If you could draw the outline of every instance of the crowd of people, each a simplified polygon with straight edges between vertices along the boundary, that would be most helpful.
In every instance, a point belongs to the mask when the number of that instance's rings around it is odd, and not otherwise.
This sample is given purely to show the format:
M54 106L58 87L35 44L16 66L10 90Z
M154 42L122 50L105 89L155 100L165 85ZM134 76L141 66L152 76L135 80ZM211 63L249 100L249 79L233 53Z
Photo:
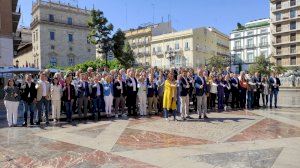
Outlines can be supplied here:
M257 72L253 74L242 71L238 74L231 72L229 66L222 70L218 70L214 67L210 68L204 67L195 69L191 68L174 68L167 70L163 70L156 67L146 69L116 69L110 70L106 67L99 69L88 68L86 72L79 70L75 72L59 73L51 76L48 70L41 71L37 77L30 74L25 74L25 78L22 81L13 79L9 79L4 89L5 94L4 101L7 112L7 119L9 127L17 126L18 112L18 106L24 106L24 121L23 126L34 125L40 125L44 117L47 126L50 120L54 122L60 122L62 113L65 113L67 121L71 123L74 118L73 114L78 113L78 119L86 121L90 119L98 121L102 118L115 118L131 116L136 117L143 117L151 115L162 115L167 121L171 115L173 120L186 120L192 118L190 114L197 113L199 118L208 119L207 113L213 111L221 112L231 110L262 108L273 107L277 108L277 97L280 84L280 80L273 71L270 76L262 76ZM49 120L49 112L52 112L51 118ZM34 117L37 112L37 121ZM28 111L30 116L28 124ZM100 114L105 112L105 116Z

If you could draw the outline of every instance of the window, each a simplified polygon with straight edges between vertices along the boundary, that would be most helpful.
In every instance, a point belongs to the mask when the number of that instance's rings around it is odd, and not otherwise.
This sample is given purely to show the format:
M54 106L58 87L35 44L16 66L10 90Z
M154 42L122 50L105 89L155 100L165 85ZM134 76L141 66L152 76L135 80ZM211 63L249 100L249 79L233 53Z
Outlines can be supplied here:
M70 66L74 66L75 64L74 57L69 57L68 60L68 65Z
M296 10L295 9L291 9L290 12L290 18L295 18L296 16Z
M89 52L91 52L91 49L86 50Z
M277 66L278 65L282 65L282 59L281 58L277 58L276 61Z
M72 25L72 18L70 17L68 17L67 21L68 25Z
M277 46L279 47L276 47L276 55L281 55L281 46Z
M276 16L276 21L282 20L281 19L281 13L277 13L275 14Z
M55 40L55 32L50 32L50 40Z
M235 34L234 35L235 38L241 37L241 34L239 33Z
M157 51L160 52L162 51L160 45L158 48L157 46Z
M249 36L251 36L255 33L252 31L251 31L247 32L248 37Z
M54 15L53 14L49 14L49 22L54 22Z
M53 45L51 45L51 50L54 50L55 48L55 46Z
M268 56L268 51L266 50L262 50L260 54L260 55L265 56L266 59Z
M266 33L267 33L268 30L266 29L261 29L260 32L261 34Z
M178 50L179 48L179 43L175 43L175 50Z
M239 40L237 41L235 41L235 49L240 49L241 47L241 41Z
M153 47L153 53L157 52L156 51L155 47Z
M37 34L33 33L33 42L37 41L36 40L36 35Z
M36 30L36 40L37 42L39 38L38 37L38 30Z
M73 42L73 34L68 34L68 40L69 42Z
M281 43L281 36L276 36L276 43Z
M189 47L189 43L187 42L185 42L185 50L189 50L190 48Z
M291 33L290 36L290 41L296 41L296 33Z
M290 0L290 6L295 6L296 4L296 0Z
M70 49L68 50L73 51L73 48L71 47L68 48Z
M281 30L281 24L277 25L276 26L276 32L280 32Z
M290 65L296 65L296 56L294 56L290 58Z
M295 45L290 45L290 52L291 54L296 53L296 45L294 44Z
M247 58L246 62L251 63L254 61L254 53L253 52L249 52L248 54L247 52Z
M261 46L264 46L268 44L268 41L267 36L262 36L260 39Z
M254 47L253 38L249 38L251 39L247 39L247 47L249 48L250 47Z
M291 22L290 23L290 30L295 30L296 28L296 23L297 22L293 21Z
M276 3L276 9L281 9L281 3L282 2L278 1Z
M50 59L50 65L55 66L57 65L57 58L55 56L51 56Z

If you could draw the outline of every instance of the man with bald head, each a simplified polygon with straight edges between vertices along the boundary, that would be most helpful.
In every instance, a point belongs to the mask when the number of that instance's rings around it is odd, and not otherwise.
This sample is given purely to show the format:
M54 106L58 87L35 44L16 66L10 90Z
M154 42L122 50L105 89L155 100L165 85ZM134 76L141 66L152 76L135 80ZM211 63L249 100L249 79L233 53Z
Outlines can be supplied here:
M203 113L203 118L206 119L208 118L206 114L207 110L207 85L205 79L203 75L204 72L201 68L200 70L199 68L198 73L195 79L196 99L197 97L197 110L199 117L199 119L201 119Z

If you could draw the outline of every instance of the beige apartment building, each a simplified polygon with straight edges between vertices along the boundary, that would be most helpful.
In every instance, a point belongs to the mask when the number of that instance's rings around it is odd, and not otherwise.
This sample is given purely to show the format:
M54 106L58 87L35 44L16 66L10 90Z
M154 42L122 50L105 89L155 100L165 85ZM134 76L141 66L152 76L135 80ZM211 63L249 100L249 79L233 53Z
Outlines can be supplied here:
M18 59L20 66L27 63L22 61L24 60L36 67L42 69L49 65L58 66L71 66L88 60L92 60L96 58L96 47L88 42L87 38L89 30L87 22L90 15L90 11L58 2L58 3L47 1L38 0L32 4L32 21L30 26L32 37L32 45L25 45L26 49L18 55ZM28 50L28 48L32 48L32 53Z
M196 67L207 64L209 59L213 56L225 57L229 58L229 37L221 32L214 28L207 27L198 28L170 33L152 37L151 48L152 48L151 57L152 63L150 65L164 68L177 67Z
M19 33L16 33L17 28L19 23L20 15L21 17L20 9L18 6L18 0L0 0L0 66L11 66L15 65L13 61L13 58L16 53L19 43L21 39Z
M147 26L141 26L136 29L131 29L124 32L126 37L126 41L129 42L129 43L131 47L134 52L135 60L137 65L145 65L149 66L151 63L151 45L152 37L154 36L172 32L173 31L172 27L171 22L162 22L164 23L145 25Z
M270 0L270 11L271 27L271 31L272 49L271 47L273 57L274 58L270 59L278 65L281 65L291 69L299 67L300 63L300 21L299 23L300 17L300 0Z

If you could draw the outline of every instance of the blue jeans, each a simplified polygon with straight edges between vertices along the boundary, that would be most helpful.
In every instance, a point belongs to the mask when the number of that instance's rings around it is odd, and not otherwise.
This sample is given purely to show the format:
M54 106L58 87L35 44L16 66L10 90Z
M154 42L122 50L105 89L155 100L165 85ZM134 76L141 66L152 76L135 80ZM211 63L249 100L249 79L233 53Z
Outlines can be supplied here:
M67 121L71 121L72 119L72 112L73 114L72 110L72 106L73 106L71 101L65 101L64 104L65 104L67 119Z
M164 118L168 118L168 110L167 109L163 109L163 116Z
M250 109L253 107L254 94L253 91L248 91L247 94L248 98L247 96L247 108Z
M102 110L101 106L102 104L102 97L100 96L93 98L92 102L93 104L93 115L92 113L93 117L97 116L98 119L100 117L100 113Z
M30 122L32 125L34 116L35 104L33 103L28 103L24 101L25 110L24 113L24 122L27 123L28 109L30 112Z
M275 100L274 104L276 108L277 106L277 102L278 92L280 91L276 90L272 90L270 96L270 106L272 106L273 94L274 96L274 102Z
M38 122L41 122L42 121L42 117L43 105L44 105L45 114L46 118L46 122L49 122L49 118L48 111L49 113L48 109L49 111L49 107L48 103L49 105L49 100L48 100L44 97L42 97L40 101L39 100L37 104L38 108Z

